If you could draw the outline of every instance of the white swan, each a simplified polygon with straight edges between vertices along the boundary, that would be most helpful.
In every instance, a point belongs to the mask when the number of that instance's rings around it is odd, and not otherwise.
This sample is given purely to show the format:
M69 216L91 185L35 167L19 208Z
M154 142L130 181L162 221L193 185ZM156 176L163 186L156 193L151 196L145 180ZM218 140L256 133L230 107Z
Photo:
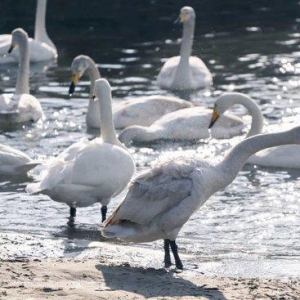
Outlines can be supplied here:
M10 50L17 46L20 50L19 67L18 73L15 94L0 94L0 125L20 123L31 121L36 121L43 117L43 112L39 101L33 96L29 94L29 65L27 33L23 29L19 28L12 31L12 42Z
M202 60L195 56L191 56L194 34L195 20L196 16L193 7L184 6L180 12L180 22L183 23L183 34L180 51L180 56L173 57L167 60L163 66L157 78L157 84L162 88L172 90L195 90L206 87L212 83L212 75Z
M0 144L0 174L3 175L26 175L27 172L39 164L39 162L33 160L27 155L23 152L2 144Z
M140 142L145 143L154 142L158 140L185 141L196 141L200 139L208 138L210 135L208 128L211 118L212 110L201 107L192 107L173 112L165 115L153 123L149 127L137 126L130 126L121 131L119 138L125 145L129 145L132 142ZM231 114L223 115L213 129L212 127L211 135L215 138L229 138L242 133L242 131L245 125L243 120ZM237 93L230 93L219 96L220 101L224 101L226 98L235 97Z
M254 153L265 148L287 144L300 144L300 126L292 130L276 133L253 136L244 140L230 150L221 162L214 164L195 157L181 157L158 164L153 169L138 177L132 183L124 200L107 220L101 233L106 237L119 239L128 242L149 242L160 239L165 239L165 267L170 266L171 262L169 250L170 245L175 259L176 267L181 270L183 266L179 257L175 240L180 230L194 212L202 206L211 195L229 185L236 177L248 158Z
M28 185L26 190L30 193L42 193L50 196L50 198L56 201L65 203L70 206L70 215L69 224L73 225L76 212L76 207L84 207L89 206L97 202L101 202L102 222L106 217L107 205L112 197L120 193L126 186L130 180L135 170L135 164L131 156L127 150L117 139L112 120L111 101L111 89L109 83L104 79L98 79L95 83L95 93L99 100L101 128L101 138L97 138L91 141L84 139L72 145L55 158L50 161L44 177L40 182Z
M291 168L300 168L300 146L296 145L284 145L286 146L274 147L263 150L255 154L248 159L247 163L249 163L268 167ZM212 120L210 126L213 126L214 123L227 109L235 104L240 104L246 107L248 111L252 118L251 128L247 135L249 137L261 133L262 131L264 119L260 109L256 102L249 97L241 93L239 97L232 97L227 100L229 101L221 101L217 100L213 111Z
M164 115L173 111L193 106L191 102L173 97L167 96L154 95L152 96L138 97L138 98L127 100L113 107L113 118L115 129L121 129L133 125L139 125L148 126ZM71 65L72 79L69 91L69 95L74 94L75 86L81 76L86 72L88 73L91 82L88 109L86 116L86 123L89 128L99 128L100 124L99 117L99 110L98 105L92 100L94 81L101 77L99 71L94 61L89 57L84 55L80 55L75 57Z
M57 50L55 46L48 36L45 26L45 20L47 0L37 0L37 6L36 11L35 22L34 39L29 38L29 58L31 62L37 62L49 60L57 58ZM0 35L0 63L11 63L18 62L19 54L19 50L15 49L10 55L6 55L11 43L12 36L8 34Z

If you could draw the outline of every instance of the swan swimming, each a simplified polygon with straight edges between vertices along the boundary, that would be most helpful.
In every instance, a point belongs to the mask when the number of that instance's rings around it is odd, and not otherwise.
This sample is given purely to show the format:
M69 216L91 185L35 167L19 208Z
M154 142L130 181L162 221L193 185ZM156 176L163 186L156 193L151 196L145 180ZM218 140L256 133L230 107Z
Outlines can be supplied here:
M32 95L29 94L29 72L28 39L27 33L23 29L19 28L12 31L12 42L9 51L18 46L20 51L19 64L16 87L14 94L9 94L5 93L0 95L0 125L5 125L9 124L22 123L30 121L36 121L43 117L44 117L43 111L39 101Z
M113 118L115 129L121 129L133 125L139 125L148 126L164 115L173 111L193 106L192 102L169 96L152 95L154 96L150 96L140 97L124 101L113 107ZM94 61L88 56L84 55L75 56L71 66L72 76L71 84L69 89L69 93L71 96L74 92L76 83L86 71L91 81L88 109L86 116L86 123L89 128L100 128L99 111L99 106L92 100L93 92L94 82L101 77L100 73Z
M29 47L29 56L30 62L37 62L49 60L57 58L57 50L55 46L49 37L46 30L45 25L45 20L47 0L37 0L37 4L35 20L34 39L30 38L28 39ZM18 49L14 50L10 55L6 55L11 43L12 36L8 34L0 35L0 63L14 63L18 62L19 58L19 53Z
M0 174L3 175L26 175L28 171L40 164L39 163L39 162L33 160L27 155L23 152L6 145L0 144Z
M167 60L163 66L157 78L157 83L161 88L171 90L197 90L209 86L212 82L212 76L209 70L201 59L195 56L191 56L194 36L194 31L196 14L193 8L188 6L186 6L180 9L180 22L183 23L183 34L180 51L180 56L173 57Z
M91 141L84 139L72 145L56 157L49 161L44 178L39 182L27 185L26 191L30 193L40 193L48 195L52 200L65 203L70 206L70 216L68 224L73 226L77 207L87 207L99 201L102 205L101 210L103 222L106 218L107 206L111 198L119 194L127 185L135 171L135 164L130 154L124 146L117 139L112 119L111 102L111 88L107 80L103 79L98 79L95 83L95 93L98 99L101 127L101 138L96 138Z
M259 165L267 167L290 168L300 168L300 145L284 145L284 146L268 148L258 152L253 155L248 159L247 163ZM244 106L248 111L252 118L251 126L250 130L246 136L249 137L258 134L262 133L264 119L260 109L256 102L249 97L243 94L237 93L237 97L232 97L227 100L229 101L216 101L213 111L212 118L210 126L212 126L225 111L230 107L236 104L240 104Z
M300 126L283 132L257 135L244 140L230 150L220 163L211 163L194 156L185 156L159 163L149 171L137 177L131 184L125 198L103 225L102 234L108 238L116 238L123 241L140 243L164 239L164 247L165 255L164 262L166 267L171 266L170 246L174 256L177 269L183 269L183 265L179 257L176 242L177 235L184 224L188 221L192 214L200 208L214 193L227 187L236 177L250 156L256 152L270 147L288 144L300 144Z
M121 131L119 135L119 140L126 145L128 145L132 142L151 143L159 140L180 141L195 141L207 138L211 136L215 138L229 138L241 134L245 126L244 120L232 114L223 115L210 133L208 127L211 119L212 109L208 109L201 107L192 107L172 112L165 115L153 123L149 127L143 126L130 126ZM227 98L234 97L236 93L227 93L219 97L220 101L223 101Z

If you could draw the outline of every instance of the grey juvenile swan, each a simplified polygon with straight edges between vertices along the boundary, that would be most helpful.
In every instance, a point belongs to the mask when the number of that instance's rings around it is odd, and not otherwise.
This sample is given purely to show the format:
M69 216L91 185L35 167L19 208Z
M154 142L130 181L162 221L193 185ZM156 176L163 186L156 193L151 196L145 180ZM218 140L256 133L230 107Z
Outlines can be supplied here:
M300 144L300 126L284 132L257 135L244 140L230 150L220 163L212 163L193 156L189 157L185 156L159 163L149 171L139 176L131 183L128 193L123 201L106 221L101 233L108 238L115 238L128 242L149 242L160 239L164 239L165 263L166 268L171 265L170 252L170 246L175 259L176 268L182 269L183 265L179 257L175 240L182 226L188 221L192 214L204 204L214 193L227 187L236 177L250 156L263 149L286 144Z

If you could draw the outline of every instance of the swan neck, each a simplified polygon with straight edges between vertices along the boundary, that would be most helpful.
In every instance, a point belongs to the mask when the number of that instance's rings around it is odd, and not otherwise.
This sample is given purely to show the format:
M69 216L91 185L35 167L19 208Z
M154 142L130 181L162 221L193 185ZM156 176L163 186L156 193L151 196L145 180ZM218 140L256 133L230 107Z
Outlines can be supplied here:
M94 93L94 89L95 81L101 77L100 73L94 61L93 62L91 58L89 62L89 67L87 69L87 73L89 77L90 81L90 99L91 99ZM93 99L92 101L94 102Z
M110 90L101 90L98 101L99 101L100 119L101 137L102 135L103 142L113 144L119 144L119 142L117 138L114 126L112 112L112 99Z
M43 43L44 42L45 43L52 48L56 50L56 48L53 43L49 37L47 33L45 24L46 12L47 0L38 0L37 3L36 15L35 20L34 39L39 42Z
M28 42L27 37L23 39L18 41L19 53L19 66L17 78L16 88L15 93L18 94L29 94L29 55Z
M223 178L224 182L224 187L234 180L238 173L242 168L250 156L261 150L272 147L289 144L298 144L300 143L299 139L288 132L282 132L280 133L274 133L257 135L246 139L231 149L229 153L225 157L217 166L223 174L226 174L225 178Z
M251 126L249 131L246 137L250 137L261 133L263 128L263 125L264 121L263 116L259 107L253 100L245 102L244 105L247 109L252 118Z
M183 29L183 33L181 45L180 52L181 61L188 62L192 52L192 48L194 36L194 34L195 20L190 20L189 22L185 23L184 24Z
M262 132L264 119L260 109L256 102L251 98L243 94L239 93L230 93L220 97L221 102L222 101L226 101L224 100L230 101L230 106L237 104L244 106L248 111L248 112L252 118L251 126L247 136L248 137L259 134Z

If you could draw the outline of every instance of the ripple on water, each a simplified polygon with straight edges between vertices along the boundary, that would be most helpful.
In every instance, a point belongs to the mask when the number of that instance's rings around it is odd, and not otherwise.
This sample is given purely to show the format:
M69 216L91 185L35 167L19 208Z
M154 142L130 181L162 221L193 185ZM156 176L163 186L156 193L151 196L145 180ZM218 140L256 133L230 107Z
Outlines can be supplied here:
M230 186L209 199L205 205L190 218L180 233L178 241L181 252L188 254L208 273L221 275L226 269L228 274L246 274L256 276L263 274L276 275L295 275L295 270L291 266L300 255L300 208L299 203L300 189L298 181L300 173L246 166ZM236 91L248 93L260 104L266 119L265 132L280 130L298 124L300 110L299 81L295 75L299 73L297 41L299 36L294 32L282 33L267 38L266 43L272 47L262 47L261 43L264 33L254 28L249 28L250 33L237 39L231 34L205 34L210 38L197 37L201 42L201 49L195 46L194 52L208 62L214 76L214 87L188 95L190 101L212 108L217 96L226 91ZM32 80L35 94L40 99L46 119L30 126L26 125L16 130L1 131L0 141L28 153L32 158L45 159L57 154L83 137L93 138L100 133L87 131L85 121L89 92L89 82L85 79L79 81L73 98L69 99L68 90L70 81L69 58L64 57L62 52L59 64L47 66L48 71L44 74L45 68L35 69ZM19 237L19 242L34 248L35 255L59 257L73 251L75 246L82 247L84 241L99 240L100 205L78 209L76 233L70 232L66 224L69 210L66 205L52 201L45 195L26 195L25 186L34 179L19 180L10 178L0 182L0 230L12 233L27 233L31 235L28 239ZM162 63L179 51L178 40L164 39L157 41L142 41L129 45L115 45L112 51L102 51L100 60L96 47L88 47L101 72L112 83L114 105L128 98L146 95L174 95L170 92L160 90L156 85L155 80ZM134 147L130 149L137 164L139 172L149 169L154 161L177 155L201 155L206 159L219 161L228 149L245 137L241 136L228 140L205 140L194 144L160 143L149 146ZM0 68L0 78L5 79L2 91L12 92L16 77L12 67L8 70ZM13 238L1 240L0 247L1 253L21 255L25 250L21 253L14 252ZM109 213L114 209L125 195L125 191L110 202ZM161 249L161 241L140 246L149 249ZM245 110L239 106L231 110L239 115L245 114ZM285 268L280 268L285 260ZM249 123L251 118L244 118Z

